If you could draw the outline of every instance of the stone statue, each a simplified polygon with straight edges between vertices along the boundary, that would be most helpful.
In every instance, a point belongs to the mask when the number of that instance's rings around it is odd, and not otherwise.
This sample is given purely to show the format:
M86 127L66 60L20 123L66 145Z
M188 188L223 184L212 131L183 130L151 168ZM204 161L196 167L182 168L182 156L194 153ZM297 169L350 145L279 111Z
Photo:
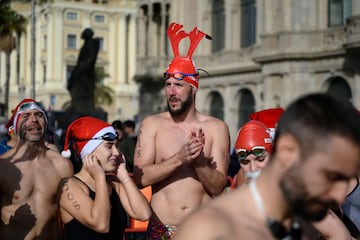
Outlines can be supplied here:
M99 40L93 38L94 33L91 28L86 28L82 33L81 38L84 39L84 43L81 49L78 57L77 64L73 70L67 84L67 88L71 95L71 106L69 110L70 112L83 113L90 113L95 111L94 93L95 91L95 65L99 48Z

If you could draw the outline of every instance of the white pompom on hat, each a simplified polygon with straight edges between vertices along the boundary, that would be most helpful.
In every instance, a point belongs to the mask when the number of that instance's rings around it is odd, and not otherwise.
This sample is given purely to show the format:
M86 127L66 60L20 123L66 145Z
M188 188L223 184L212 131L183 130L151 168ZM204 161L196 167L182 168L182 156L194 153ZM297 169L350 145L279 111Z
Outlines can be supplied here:
M68 126L66 133L64 145L64 150L60 153L64 158L68 158L72 155L69 147L70 142L75 145L73 147L82 158L91 153L105 140L101 139L92 139L95 138L100 137L108 133L116 134L114 128L108 123L102 120L90 116L87 116L76 119Z

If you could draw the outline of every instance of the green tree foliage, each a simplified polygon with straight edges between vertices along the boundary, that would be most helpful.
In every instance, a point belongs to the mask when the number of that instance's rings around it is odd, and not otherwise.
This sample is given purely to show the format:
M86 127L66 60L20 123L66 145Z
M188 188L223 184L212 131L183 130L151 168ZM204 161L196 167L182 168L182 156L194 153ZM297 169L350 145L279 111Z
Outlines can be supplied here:
M112 95L114 94L114 90L110 87L105 85L104 83L104 79L110 76L109 74L105 72L103 68L99 67L96 67L95 70L96 77L95 80L95 91L94 95L95 99L94 98L95 104L95 108L98 110L102 109L102 106L107 105L111 105L113 101ZM68 101L63 105L63 109L69 109L72 101Z
M103 68L97 67L95 71L96 75L95 84L95 108L99 108L103 105L111 105L113 101L112 96L114 92L112 88L104 84L104 79L110 76L109 75L109 74L105 72Z
M11 55L12 51L16 48L16 39L15 35L18 37L17 41L20 42L21 33L26 31L25 30L27 22L26 18L20 14L12 10L10 6L10 1L6 1L0 0L0 51L4 52L6 56L6 66L5 93L5 98L4 100L5 104L4 108L6 114L8 113L9 97L9 88L11 67L10 60Z

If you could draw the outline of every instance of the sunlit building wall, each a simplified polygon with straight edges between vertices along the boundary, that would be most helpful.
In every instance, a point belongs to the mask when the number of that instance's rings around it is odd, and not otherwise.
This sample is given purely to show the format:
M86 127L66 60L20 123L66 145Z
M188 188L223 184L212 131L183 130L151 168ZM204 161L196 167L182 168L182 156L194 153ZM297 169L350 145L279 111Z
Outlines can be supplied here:
M132 119L138 115L138 88L133 80L135 74L136 48L135 44L137 4L136 0L58 0L45 4L36 6L35 10L36 18L35 37L36 45L35 67L36 72L35 83L36 100L41 101L47 109L59 111L63 109L64 104L70 101L70 95L66 87L68 78L77 61L78 55L83 43L80 35L85 28L91 28L94 32L94 38L100 38L100 48L95 66L103 68L109 76L104 79L104 84L112 88L114 92L112 96L114 102L109 106L101 106L108 114L108 120L123 119ZM12 51L11 62L10 97L9 110L15 107L18 101L25 97L31 97L31 4L12 4L13 8L28 18L28 23L26 33L22 34L20 48L20 70L17 74L16 65L16 50ZM0 73L1 101L3 101L5 78L5 57L2 52Z
M313 92L329 92L351 101L359 108L360 102L359 52L360 48L360 3L356 0L303 0L299 1L283 0L165 0L161 1L149 0L138 1L137 68L135 80L139 83L140 119L149 114L166 110L163 88L162 74L173 57L165 32L168 24L173 21L184 24L184 30L189 31L195 26L214 37L212 41L202 40L193 58L198 68L205 69L209 75L201 71L200 86L197 95L197 106L200 111L223 119L229 126L233 142L240 127L247 121L252 112L266 108L285 107L298 96ZM180 48L186 52L186 43Z

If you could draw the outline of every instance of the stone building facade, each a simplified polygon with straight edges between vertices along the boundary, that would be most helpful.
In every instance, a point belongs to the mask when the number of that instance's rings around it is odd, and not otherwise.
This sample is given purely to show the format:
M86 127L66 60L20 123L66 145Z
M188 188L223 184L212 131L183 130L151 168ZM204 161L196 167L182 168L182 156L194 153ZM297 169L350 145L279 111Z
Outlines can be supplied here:
M96 67L101 67L109 76L104 79L104 84L112 88L114 92L112 96L113 104L109 106L101 106L108 114L108 120L123 119L121 120L132 119L138 114L138 88L134 81L136 57L136 24L137 0L57 0L41 5L36 5L35 10L36 21L35 28L35 78L36 100L42 102L47 109L59 111L63 109L64 104L70 101L70 96L66 87L68 79L72 70L76 64L79 52L83 44L81 34L85 28L91 28L94 32L94 38L100 39L100 48L97 58ZM20 46L20 70L16 70L16 49L11 56L11 69L9 110L15 107L18 101L25 97L30 97L32 88L31 77L31 4L17 3L12 3L12 8L28 18L26 33L22 34ZM3 91L5 82L5 54L0 53L0 85Z
M166 109L163 87L162 74L173 57L165 32L169 23L173 21L183 24L186 31L190 31L195 26L213 37L212 41L203 40L199 45L193 57L198 68L205 69L208 74L201 71L196 103L199 111L223 119L229 126L233 143L240 126L247 121L249 113L266 108L285 107L298 96L313 92L330 92L352 101L360 109L360 77L359 72L360 26L360 2L356 0L199 0L139 0L138 7L137 61L135 81L139 84L140 118Z

